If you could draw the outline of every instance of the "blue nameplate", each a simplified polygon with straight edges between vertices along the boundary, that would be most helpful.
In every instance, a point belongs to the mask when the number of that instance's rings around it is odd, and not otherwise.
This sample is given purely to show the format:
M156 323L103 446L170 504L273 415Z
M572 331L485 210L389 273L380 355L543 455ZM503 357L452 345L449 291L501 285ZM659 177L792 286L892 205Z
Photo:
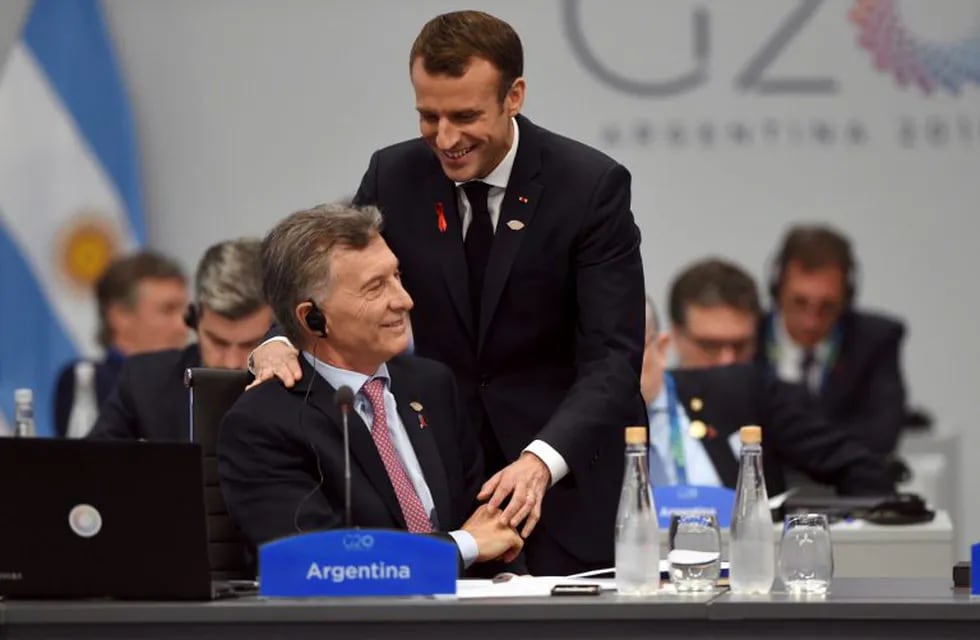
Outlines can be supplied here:
M971 546L970 586L970 590L971 596L975 596L980 595L980 543L976 543Z
M662 529L667 529L670 524L671 513L709 509L714 509L717 515L719 527L723 529L729 527L735 498L735 492L725 487L691 486L685 485L673 485L653 488L654 500L657 509L659 525Z
M260 595L286 597L331 596L377 596L455 594L458 565L458 552L455 544L435 537L392 530L343 529L298 535L269 542L259 548Z

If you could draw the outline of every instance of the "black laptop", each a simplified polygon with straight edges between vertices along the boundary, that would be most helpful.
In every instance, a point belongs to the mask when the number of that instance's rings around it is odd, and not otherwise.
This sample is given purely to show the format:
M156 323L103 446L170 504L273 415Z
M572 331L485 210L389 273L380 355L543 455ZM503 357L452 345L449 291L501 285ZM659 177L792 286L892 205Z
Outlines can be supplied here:
M58 598L103 597L126 599L209 599L211 595L203 488L201 451L197 444L0 438L0 596L15 598Z

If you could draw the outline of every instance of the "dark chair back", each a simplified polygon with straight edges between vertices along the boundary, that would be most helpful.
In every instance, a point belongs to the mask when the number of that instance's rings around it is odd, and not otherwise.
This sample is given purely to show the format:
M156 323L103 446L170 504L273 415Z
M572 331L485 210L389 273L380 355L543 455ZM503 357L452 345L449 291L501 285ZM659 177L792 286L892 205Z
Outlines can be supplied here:
M185 371L185 385L189 390L191 440L200 445L203 453L205 505L207 517L208 549L212 580L248 580L256 577L253 559L230 517L219 486L216 449L220 422L224 415L241 394L250 380L249 371L202 368L190 368Z

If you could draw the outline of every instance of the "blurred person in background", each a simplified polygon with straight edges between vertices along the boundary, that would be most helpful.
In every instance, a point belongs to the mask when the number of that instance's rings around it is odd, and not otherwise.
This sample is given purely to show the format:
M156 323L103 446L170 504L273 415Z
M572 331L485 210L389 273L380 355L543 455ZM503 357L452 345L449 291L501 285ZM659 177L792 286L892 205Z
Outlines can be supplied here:
M667 370L666 363L671 334L661 331L654 304L647 299L646 334L641 386L650 424L650 475L653 486L681 484L735 488L738 473L739 427L746 425L760 425L763 429L763 445L767 490L771 496L784 492L789 483L783 467L804 473L812 481L835 487L840 494L891 495L894 487L883 457L867 449L848 432L814 412L802 388L779 380L763 366L753 363L722 366Z
M99 317L98 341L105 351L104 359L94 363L94 380L97 403L100 408L116 385L124 360L133 354L183 347L187 342L189 332L182 318L188 303L187 281L182 269L175 261L151 251L143 251L121 257L111 263L96 283L96 294ZM65 366L57 376L54 400L55 431L58 436L65 436L75 395L76 361Z
M701 368L751 362L756 353L757 327L762 312L754 279L735 263L713 258L699 261L688 266L676 276L669 289L669 308L673 344L678 357L678 366L682 368Z
M247 238L218 243L207 249L198 266L195 278L195 302L186 306L182 324L196 332L197 342L186 347L132 356L123 364L118 384L100 411L98 419L89 437L100 439L141 439L167 441L186 441L190 439L189 424L188 392L184 385L184 370L190 367L245 369L248 353L261 342L272 320L271 310L263 297L260 246L260 240Z
M797 226L788 231L772 265L769 286L773 308L759 323L757 360L769 366L781 379L800 384L813 396L826 418L845 427L874 451L887 454L895 450L905 415L906 394L900 364L900 351L905 329L901 322L892 318L856 309L857 265L849 240L842 234L826 226Z

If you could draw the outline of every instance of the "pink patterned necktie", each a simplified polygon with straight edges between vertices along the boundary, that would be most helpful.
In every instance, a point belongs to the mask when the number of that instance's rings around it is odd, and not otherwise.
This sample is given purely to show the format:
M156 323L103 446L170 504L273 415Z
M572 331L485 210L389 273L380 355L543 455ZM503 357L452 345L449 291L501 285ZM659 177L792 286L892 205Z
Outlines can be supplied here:
M415 533L427 533L432 531L432 525L421 501L398 456L390 436L384 400L384 380L375 377L364 384L361 391L371 403L373 414L371 434L394 489L409 531Z

